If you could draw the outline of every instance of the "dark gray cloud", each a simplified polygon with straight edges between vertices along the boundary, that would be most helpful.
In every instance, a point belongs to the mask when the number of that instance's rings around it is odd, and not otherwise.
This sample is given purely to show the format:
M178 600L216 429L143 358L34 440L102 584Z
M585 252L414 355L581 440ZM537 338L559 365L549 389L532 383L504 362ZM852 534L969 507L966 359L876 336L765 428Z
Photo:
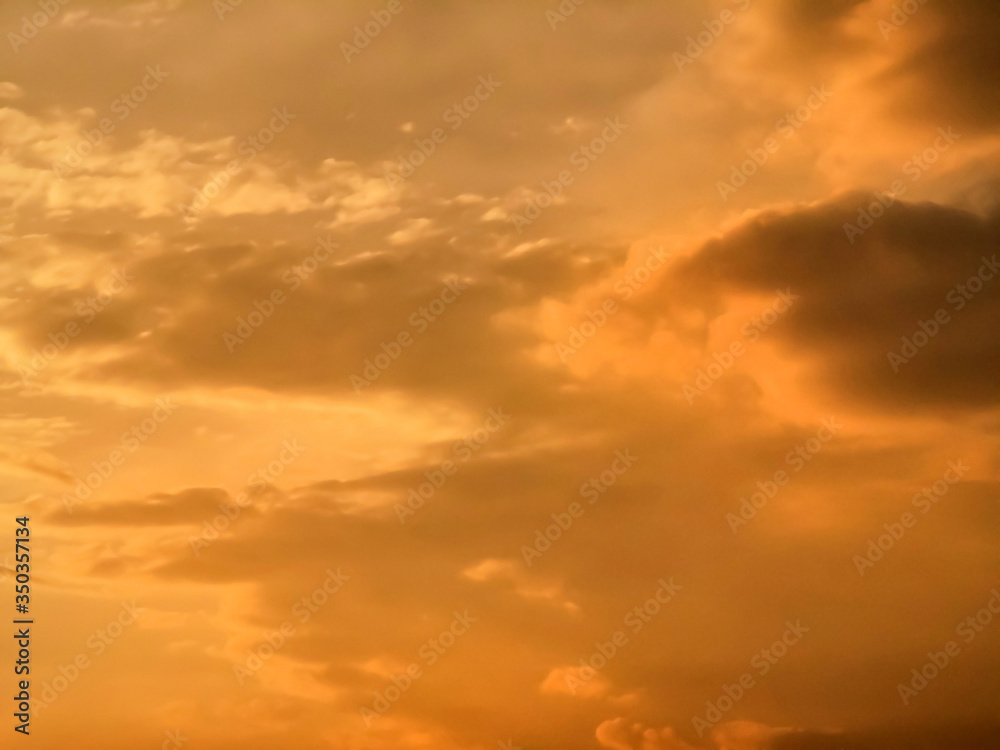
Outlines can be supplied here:
M766 212L707 245L693 258L679 265L663 283L662 294L649 303L680 311L695 304L712 317L724 311L726 295L746 291L767 295L788 287L801 298L771 335L782 341L784 355L810 363L810 377L877 406L906 409L945 406L982 409L995 405L1000 394L993 373L998 365L996 335L1000 314L1000 270L996 269L1000 215L982 217L944 206L899 201L851 244L844 224L858 224L858 211L875 200L871 195L853 194L816 207L792 211ZM925 341L924 329L938 332L923 345L910 349L902 339ZM935 323L937 311L944 310L948 323ZM906 362L888 358L890 353L906 356Z

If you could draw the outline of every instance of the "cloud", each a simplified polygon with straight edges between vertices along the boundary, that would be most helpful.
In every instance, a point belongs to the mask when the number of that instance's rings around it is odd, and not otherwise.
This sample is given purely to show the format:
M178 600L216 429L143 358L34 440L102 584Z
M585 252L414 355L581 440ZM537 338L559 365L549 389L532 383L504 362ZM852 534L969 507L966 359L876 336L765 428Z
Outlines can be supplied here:
M220 20L210 2L75 0L5 64L0 130L0 458L8 509L37 518L46 608L62 617L39 666L43 685L107 623L124 595L146 601L152 625L131 631L51 709L52 745L139 746L148 727L183 726L204 747L488 748L509 737L515 747L592 747L626 750L882 750L931 742L944 749L997 745L994 723L960 725L997 714L997 642L980 634L907 720L893 688L981 602L996 568L997 294L993 281L955 310L948 296L996 252L1000 214L995 84L996 8L985 2L927 3L886 39L879 26L897 0L586 1L553 30L547 12L559 3L409 3L349 65L339 51L380 9L357 0L320 4L244 2ZM103 460L158 397L182 407L96 494L66 514L59 497ZM957 459L973 468L862 578L853 563ZM474 92L480 75L502 83L395 192L384 174ZM196 555L191 542L293 435L307 450ZM834 95L725 201L717 188L818 85ZM758 683L704 743L685 730L695 714L747 671ZM369 732L357 713L414 661L425 672ZM508 220L566 170L575 179L522 235ZM231 671L290 619L297 630L244 686ZM163 85L121 120L111 106L157 63L170 72ZM764 676L756 667L792 618L815 631ZM276 106L296 115L287 130L247 162L240 145L268 123ZM736 341L746 348L693 404L681 391ZM110 693L134 720L113 740L87 720ZM441 638L456 610L478 619L464 636L430 665L420 650ZM301 608L332 567L350 573L350 583L317 612ZM907 189L861 234L844 231L896 179ZM889 358L944 306L951 318L903 364ZM790 477L736 534L727 520L784 472ZM684 595L653 617L642 609L663 577L678 581ZM912 182L914 162L950 126L961 138ZM596 676L582 681L579 665L620 631L618 652ZM845 426L798 470L794 462L829 417ZM441 484L404 525L393 510L423 483ZM558 518L561 535L528 567L520 552ZM513 416L485 445L473 439L491 408ZM599 483L619 450L639 458L610 488ZM593 144L607 117L629 125L612 149ZM432 478L463 444L472 454L443 485ZM673 57L706 33L714 40L682 71ZM653 249L670 245L674 256L634 286ZM0 27L19 30L26 11L11 2L0 7ZM760 319L780 291L796 299L775 321ZM94 148L88 139L106 116L115 127ZM25 384L21 367L41 356L45 365ZM717 36L715 18L746 5ZM133 280L109 296L115 272ZM580 342L565 360L555 346Z
M611 750L695 750L700 747L709 750L773 750L775 741L789 734L791 730L771 728L765 725L747 721L734 721L721 724L714 728L704 743L692 745L681 739L673 729L668 727L659 730L620 717L602 722L596 730L596 738L600 745Z
M82 503L69 514L62 509L53 511L48 517L48 523L61 526L126 526L157 527L179 525L198 525L220 513L222 506L230 504L229 493L217 488L192 488L174 493L158 493L140 500Z
M521 560L512 559L504 560L489 558L462 571L462 576L470 580L485 583L493 581L502 581L510 584L517 595L529 600L540 600L565 609L572 613L579 612L579 606L567 597L558 583L546 582L534 580L524 568Z
M553 668L549 673L539 687L540 692L550 694L561 694L584 699L606 696L611 688L611 683L600 674L588 674L594 670L573 666Z
M24 93L22 88L15 83L6 81L4 82L0 82L0 99L9 100L15 100L21 98Z
M917 746L924 747L928 750L973 750L995 744L1000 738L1000 728L993 724L971 722L967 724L958 724L947 726L925 726L918 729L900 728L853 732L813 731L792 733L775 739L772 750L874 750L903 750Z
M790 290L801 298L766 336L781 343L781 356L803 363L809 375L836 392L849 394L873 407L891 409L934 408L942 405L983 410L995 406L1000 395L990 374L998 363L995 346L983 345L994 337L1000 315L1000 278L995 281L1000 215L979 216L949 207L898 201L851 245L844 226L858 221L858 211L874 201L870 195L852 194L835 201L801 209L767 211L741 223L674 268L647 304L646 310L661 302L676 322L696 307L704 322L687 330L693 339L742 295L773 296L776 290ZM912 349L902 339L924 341L923 329L935 332L925 344ZM890 352L907 360L890 359Z

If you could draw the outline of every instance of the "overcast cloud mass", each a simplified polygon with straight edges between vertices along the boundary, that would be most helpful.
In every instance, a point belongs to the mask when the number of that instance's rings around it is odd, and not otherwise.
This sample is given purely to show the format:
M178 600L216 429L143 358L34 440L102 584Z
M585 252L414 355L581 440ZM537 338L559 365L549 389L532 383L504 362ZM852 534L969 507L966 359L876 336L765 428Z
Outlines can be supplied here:
M535 2L410 1L11 0L0 15L0 453L4 613L15 595L14 518L31 517L32 734L14 741L39 748L259 750L968 750L1000 746L1000 460L1000 96L1000 7L987 0L574 0ZM18 656L9 636L2 649L5 673Z

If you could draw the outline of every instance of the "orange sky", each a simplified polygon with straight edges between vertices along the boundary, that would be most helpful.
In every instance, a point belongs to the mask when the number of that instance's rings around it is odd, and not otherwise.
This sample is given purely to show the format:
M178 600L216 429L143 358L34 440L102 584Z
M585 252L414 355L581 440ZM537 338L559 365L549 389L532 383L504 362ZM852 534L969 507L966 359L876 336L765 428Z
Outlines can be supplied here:
M284 748L352 750L864 750L984 748L1000 741L997 325L1000 320L1000 191L999 8L987 0L674 0L472 3L467 0L358 2L15 0L0 7L0 425L3 518L32 517L32 737L34 748ZM6 613L14 596L13 543L0 548Z

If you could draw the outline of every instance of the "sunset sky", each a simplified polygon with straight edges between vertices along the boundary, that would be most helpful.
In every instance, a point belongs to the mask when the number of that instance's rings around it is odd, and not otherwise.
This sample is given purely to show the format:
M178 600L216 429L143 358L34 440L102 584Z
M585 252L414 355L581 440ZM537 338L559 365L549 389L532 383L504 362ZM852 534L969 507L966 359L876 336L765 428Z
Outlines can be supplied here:
M968 750L1000 746L1000 348L1000 6L993 0L551 0L342 0L8 0L0 12L0 537L3 615L13 613L15 517L31 517L32 734L1 743L47 750L278 750ZM0 651L6 696L17 652L9 635Z

